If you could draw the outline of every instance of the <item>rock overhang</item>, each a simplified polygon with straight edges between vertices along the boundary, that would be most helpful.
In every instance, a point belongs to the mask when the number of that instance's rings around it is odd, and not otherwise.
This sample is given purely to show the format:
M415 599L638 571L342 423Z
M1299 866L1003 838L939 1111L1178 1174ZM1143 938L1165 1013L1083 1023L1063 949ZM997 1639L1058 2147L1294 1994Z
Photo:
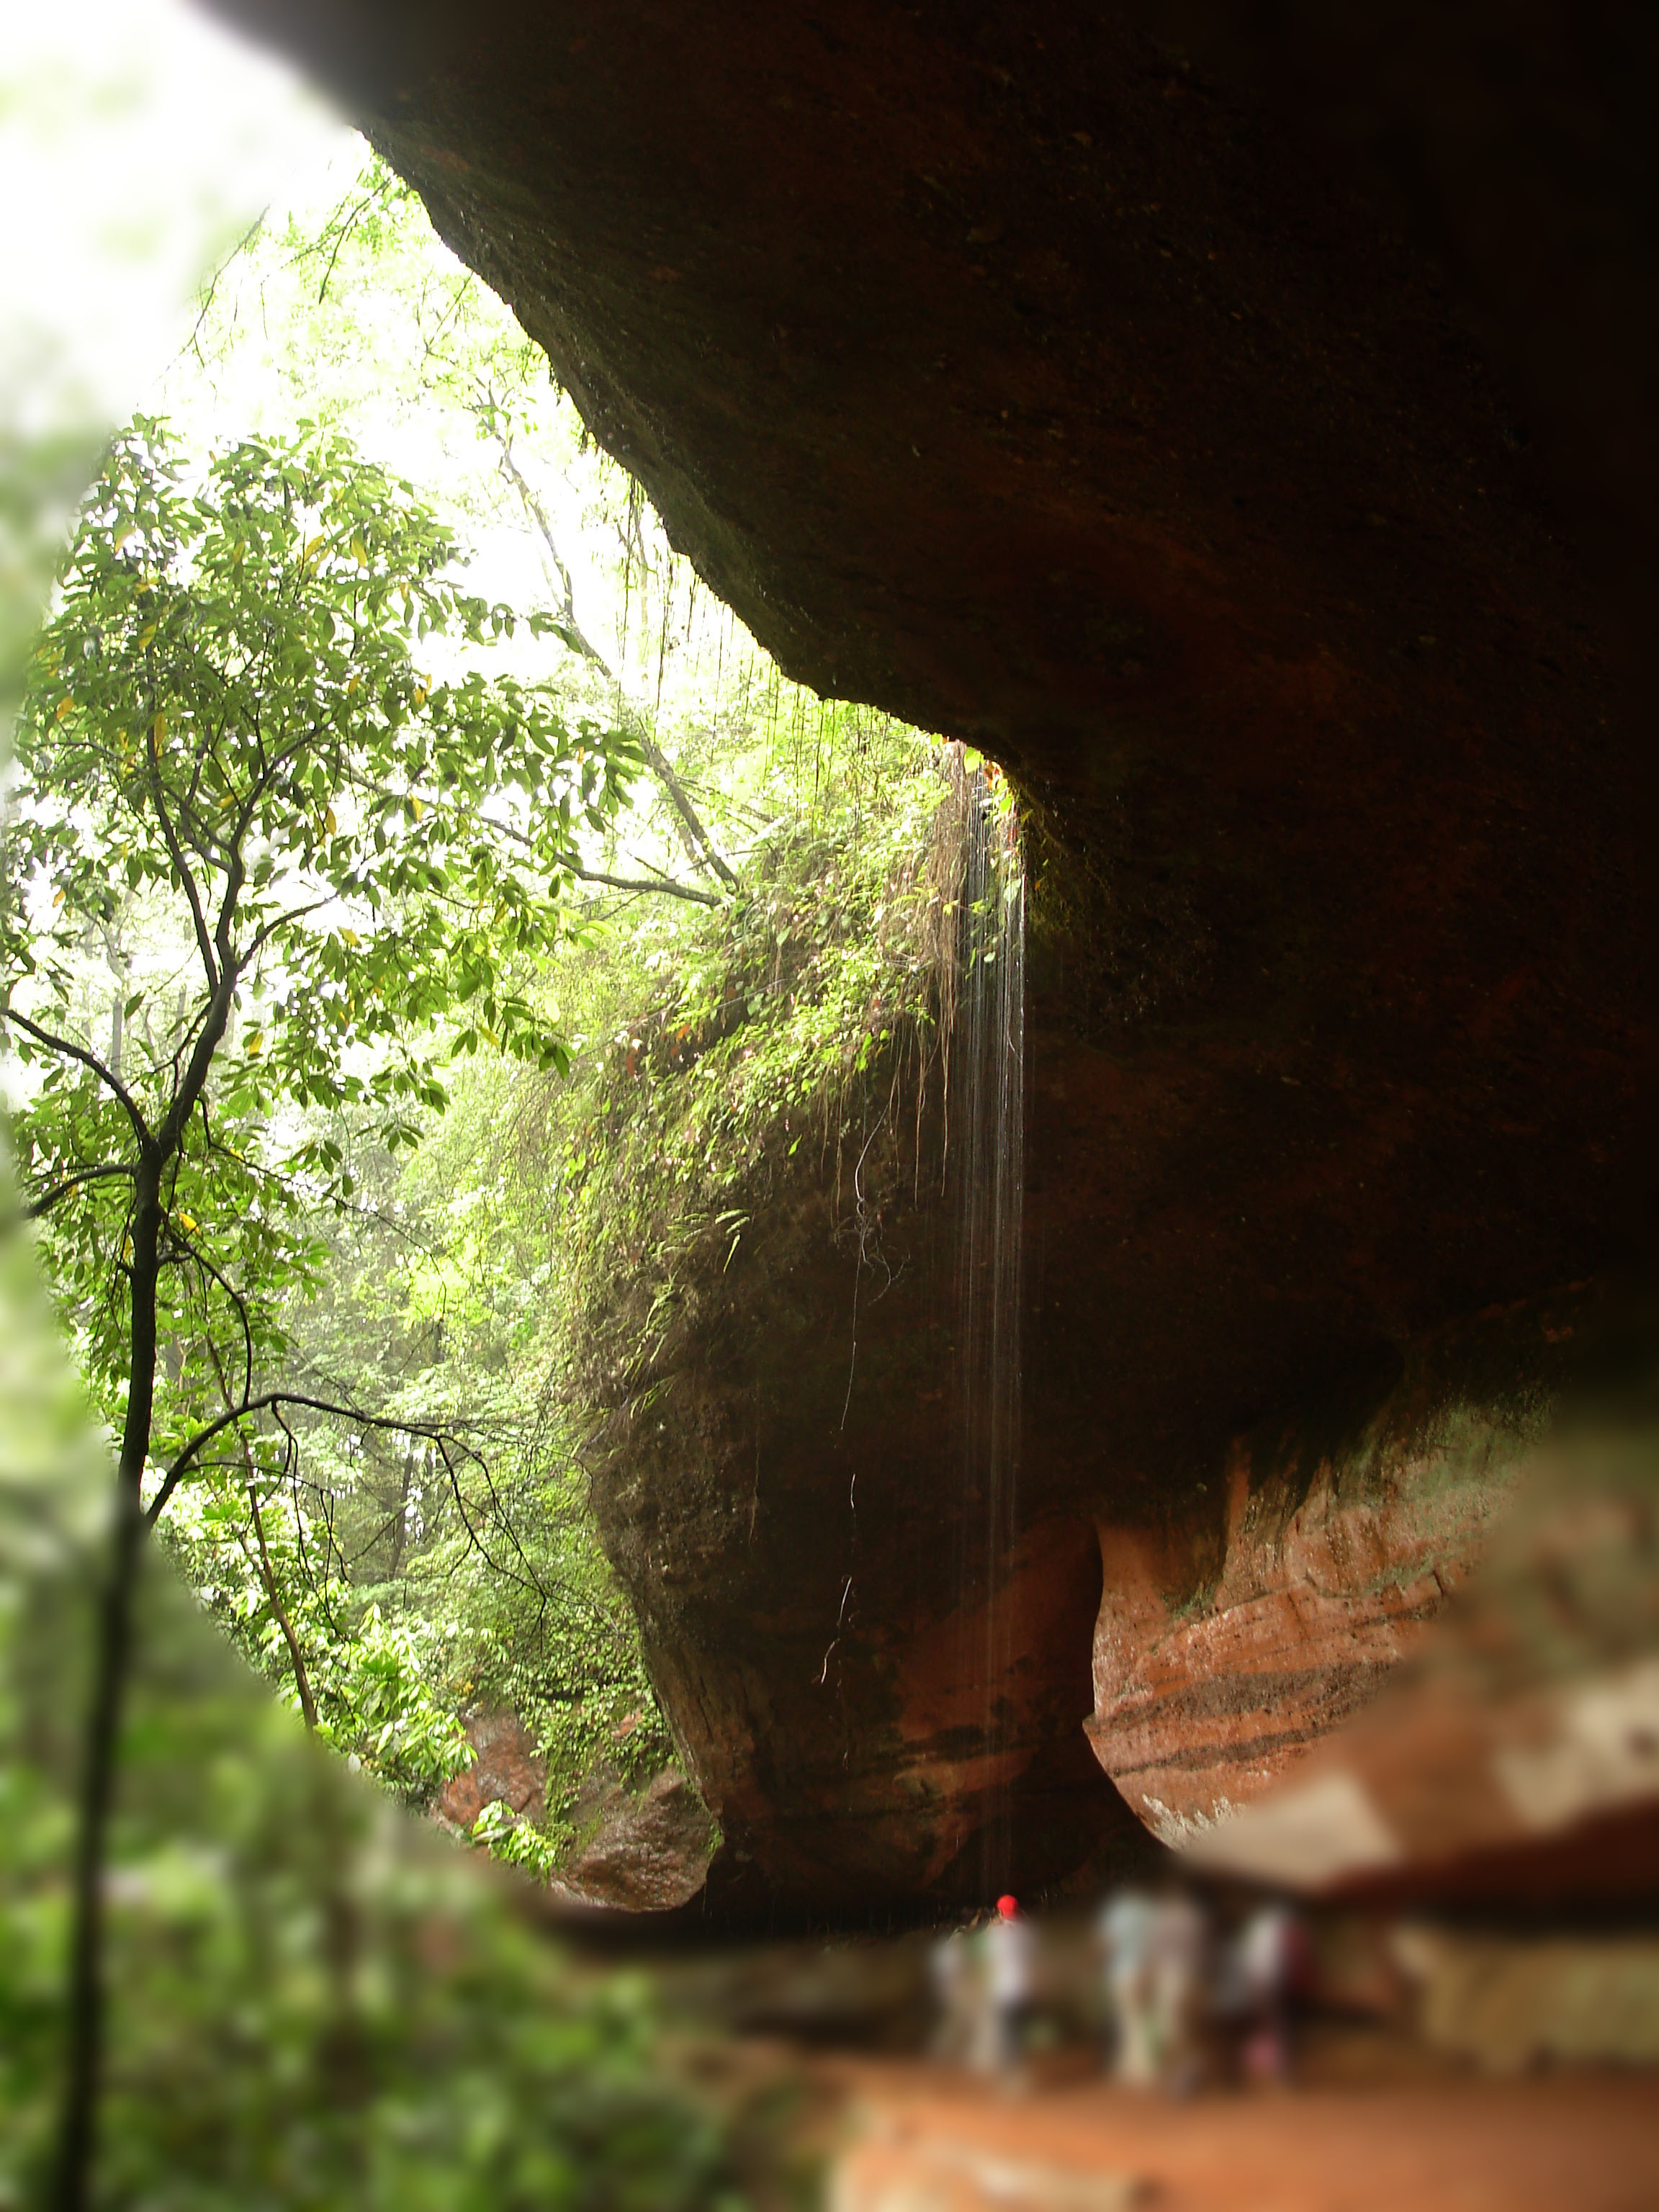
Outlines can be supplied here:
M1431 99L1414 8L1371 77L1347 19L1279 9L1242 46L1207 11L848 4L820 17L754 5L308 7L295 0L220 0L335 71L388 158L418 185L445 238L512 303L603 443L641 478L679 545L796 678L985 745L1021 782L1034 854L1029 1371L1034 1510L1103 1518L1176 1495L1195 1519L1231 1438L1286 1406L1388 1387L1408 1348L1468 1313L1623 1265L1638 1251L1653 1041L1643 893L1646 769L1615 683L1618 597L1604 586L1652 447L1631 405L1625 474L1601 465L1608 425L1573 427L1571 337L1528 338L1522 240L1477 220L1516 170L1516 131L1489 130L1484 170ZM1564 222L1577 189L1599 209L1623 108L1549 9L1513 96L1526 107L1553 40L1565 101L1607 122L1583 178L1548 172ZM1283 119L1286 86L1320 123L1339 110L1374 147L1393 112L1417 119L1389 178ZM1530 415L1582 465L1571 489L1606 535L1589 553L1564 537ZM1464 24L1443 59L1458 100L1480 88ZM1607 230L1639 281L1640 222ZM1536 230L1534 253L1560 260L1561 223Z

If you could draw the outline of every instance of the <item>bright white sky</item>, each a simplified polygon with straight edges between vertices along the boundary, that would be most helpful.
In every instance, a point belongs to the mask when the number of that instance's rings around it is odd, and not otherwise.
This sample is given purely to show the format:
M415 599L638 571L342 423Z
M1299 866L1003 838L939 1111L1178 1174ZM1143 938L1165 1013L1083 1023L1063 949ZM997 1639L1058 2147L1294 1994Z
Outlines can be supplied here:
M350 190L366 155L362 139L287 67L242 41L186 0L0 0L0 204L9 211L0 238L0 423L37 435L84 428L94 444L137 407L161 410L201 450L248 430L290 428L296 397L258 331L258 301L244 321L249 343L206 367L185 356L201 287L267 210L278 228L289 209L319 219ZM371 390L350 404L349 428L361 447L441 501L459 477L489 472L486 456L444 450L454 426L376 403ZM581 613L608 646L615 640L614 534L595 531L591 487L542 468L538 482L578 574ZM468 515L464 532L475 556L471 587L528 606L546 596L539 560L521 514L509 498L504 513ZM227 276L228 294L246 283L240 263Z
M288 69L241 41L185 0L0 0L0 423L37 435L66 428L91 431L93 444L139 407L166 413L199 451L252 429L286 430L298 403L276 328L267 331L246 261L227 271L220 301L234 301L248 341L204 362L188 350L201 287L268 210L277 230L290 209L317 218L349 191L365 158L362 139ZM679 569L666 672L623 593L611 493L602 493L597 457L577 453L574 416L562 407L538 452L521 451L575 575L579 617L617 666L625 634L629 691L686 716L707 712L706 688L752 647L728 612L703 592L688 600L689 575ZM412 479L426 498L453 512L475 556L470 586L525 608L548 602L534 532L468 425L440 420L454 410L391 404L374 384L371 346L357 368L345 425L362 451ZM549 655L543 647L524 673L542 673Z
M288 70L241 43L182 0L0 0L0 204L8 210L0 249L0 407L12 422L37 431L89 421L109 426L139 405L190 330L196 289L271 199L287 197L351 142L351 133Z

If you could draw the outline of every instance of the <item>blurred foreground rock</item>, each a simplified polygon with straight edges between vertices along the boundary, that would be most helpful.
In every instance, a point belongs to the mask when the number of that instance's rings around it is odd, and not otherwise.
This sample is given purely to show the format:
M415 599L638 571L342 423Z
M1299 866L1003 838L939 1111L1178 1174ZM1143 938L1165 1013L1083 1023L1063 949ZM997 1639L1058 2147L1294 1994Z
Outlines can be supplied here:
M1419 1992L1417 2029L1431 2048L1470 2060L1486 2074L1518 2074L1547 2063L1583 2065L1603 2062L1659 2066L1659 1941L1620 1936L1559 1936L1524 1939L1410 1925L1396 1930L1393 1948L1400 1967Z

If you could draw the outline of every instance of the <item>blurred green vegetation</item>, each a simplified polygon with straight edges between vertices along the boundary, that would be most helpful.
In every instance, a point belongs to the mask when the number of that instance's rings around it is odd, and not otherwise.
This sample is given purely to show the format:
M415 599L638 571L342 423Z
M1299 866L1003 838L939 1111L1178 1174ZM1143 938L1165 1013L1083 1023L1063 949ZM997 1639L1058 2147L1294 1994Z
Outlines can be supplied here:
M774 2108L719 2109L681 2076L662 2041L647 1978L579 1968L531 1924L502 1875L488 1876L307 1739L298 1723L233 1662L162 1564L152 1558L124 1744L119 1813L110 1865L112 2040L99 2203L132 2208L405 2208L703 2207L796 2201ZM36 2202L55 2097L70 1828L89 1605L100 1565L107 1462L79 1394L64 1370L21 1246L0 1248L0 2206Z

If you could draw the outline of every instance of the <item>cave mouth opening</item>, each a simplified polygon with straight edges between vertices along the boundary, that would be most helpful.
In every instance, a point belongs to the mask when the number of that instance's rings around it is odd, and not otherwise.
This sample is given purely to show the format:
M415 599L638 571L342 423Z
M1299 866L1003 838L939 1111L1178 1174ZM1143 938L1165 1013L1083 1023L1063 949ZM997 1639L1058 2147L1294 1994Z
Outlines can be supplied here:
M1211 668L1223 693L1233 684L1234 757L1224 742L1204 778L1213 798L1210 817L1172 806L1163 822L1170 834L1144 868L1147 908L1156 918L1190 894L1206 925L1185 941L1205 946L1212 964L1172 969L1170 1000L1196 1013L1183 1045L1188 1057L1173 1082L1139 1108L1143 1132L1189 1084L1212 1127L1246 1126L1262 1085L1281 1084L1311 1094L1304 1102L1267 1091L1274 1110L1258 1116L1259 1152L1279 1160L1297 1147L1318 1188L1310 1210L1337 1225L1327 1246L1287 1206L1275 1223L1256 1203L1260 1184L1229 1171L1244 1160L1249 1146L1220 1161L1207 1184L1194 1178L1209 1224L1234 1222L1255 1232L1248 1242L1267 1256L1252 1279L1243 1237L1212 1249L1196 1271L1218 1285L1243 1285L1231 1306L1198 1315L1184 1334L1231 1369L1216 1398L1247 1407L1279 1393L1285 1377L1307 1370L1304 1337L1291 1328L1255 1332L1251 1301L1265 1313L1292 1276L1304 1309L1324 1299L1360 1339L1385 1325L1402 1339L1437 1325L1448 1314L1483 1310L1513 1293L1580 1278L1620 1249L1620 1165L1632 1158L1628 1124L1633 1086L1617 1071L1627 1070L1644 1011L1620 978L1635 964L1619 957L1628 908L1619 883L1620 829L1646 811L1625 805L1619 763L1601 714L1593 705L1577 724L1601 732L1582 750L1571 717L1564 725L1555 688L1605 696L1605 679L1594 665L1597 609L1582 605L1582 586L1562 560L1528 550L1539 541L1535 498L1479 436L1448 438L1445 451L1468 453L1455 465L1391 467L1388 454L1343 433L1340 363L1328 379L1335 442L1359 459L1329 481L1352 495L1334 529L1357 543L1391 550L1356 564L1345 551L1328 559L1319 544L1318 500L1307 502L1307 538L1298 548L1282 542L1263 556L1257 574L1265 576L1279 559L1307 578L1328 574L1330 588L1285 588L1285 564L1255 602L1273 651L1239 656L1224 617L1200 607L1194 625L1208 641ZM1186 656L1168 648L1181 623L1159 630L1179 594L1141 606L1126 625L1112 610L1085 609L1087 659L1105 663L1120 726L1133 726L1144 762L1166 741L1172 724L1189 739L1190 719L1179 699L1172 710L1165 672ZM1211 373L1197 438L1172 431L1170 448L1251 453L1261 485L1232 495L1218 526L1194 528L1178 560L1200 545L1213 573L1243 580L1253 562L1241 561L1229 531L1238 514L1254 532L1263 509L1298 497L1295 465L1279 469L1268 405L1263 438L1228 445L1221 379ZM1066 570L1105 573L1122 589L1124 571L1142 557L1143 544L1126 555L1121 542L1097 562L1094 519L1080 520L1082 501L1054 533L1038 532L1012 564L1064 595ZM1368 359L1362 394L1368 424L1399 416L1410 450L1424 413L1375 403L1376 388L1395 382L1388 325L1409 331L1413 314L1392 316L1368 298L1355 335ZM1277 252L1268 273L1270 298L1228 311L1228 323L1250 326L1264 360L1279 326L1300 344L1293 258ZM1143 194L1122 197L1159 219L1175 246L1161 244L1162 233L1133 246L1151 267L1153 245L1188 283L1189 262L1203 285L1231 281L1182 245L1182 211ZM1089 406L1073 406L1062 393L1053 409L994 435L1024 437L1024 463L1088 425ZM1482 845L1452 830L1473 790L1483 794L1502 781L1516 817ZM996 708L1012 757L1029 738L1036 758L1032 715L1023 676L1010 679ZM982 258L969 265L988 298L1000 289L1000 222L977 222L965 234ZM900 688L910 711L924 717L938 692L935 645L912 659ZM1453 503L1466 467L1478 500L1488 497L1488 481L1497 483L1489 513L1501 515L1483 548L1479 525L1453 520ZM1274 379L1297 396L1297 436L1304 431L1310 462L1321 466L1312 411L1302 416L1305 377L1284 374L1270 362L1261 392ZM1220 1032L1213 1024L1206 1041L1203 1023L1242 984L1231 1012L1243 1011L1249 1034L1205 1054ZM1492 623L1532 630L1539 652L1493 652L1486 599L1503 602ZM1014 278L1023 293L1069 282L1063 258L1040 267L1027 258ZM1021 296L1017 313L1037 330L1062 321L1085 327L1087 303L1046 319L1040 301ZM750 349L771 376L798 374L781 325L775 349ZM927 413L915 426L923 442L940 412L927 377L912 379ZM1303 758L1277 755L1256 738L1269 727L1291 731ZM1565 918L1559 961L1535 932L1532 917ZM653 265L648 281L671 297L686 272L667 261ZM1166 322L1145 319L1167 358L1189 357ZM1156 374L1129 404L1157 416L1165 398ZM1451 381L1438 371L1418 380L1432 414ZM996 533L963 529L954 533L972 562ZM1434 550L1413 586L1400 589L1414 544ZM1434 313L1416 317L1430 356L1442 345L1442 324ZM1096 772L1077 748L1062 765L1076 784L1087 785ZM1327 1109L1317 1131L1278 1109L1300 1103ZM1414 487L1438 480L1449 489L1437 517ZM958 481L986 480L995 471L951 457ZM1163 1342L1194 1271L1189 1267L1165 1306ZM1429 756L1455 724L1449 775ZM1017 1833L1030 1798L996 1816L1003 1830ZM1242 658L1267 671L1251 705ZM1064 157L1075 163L1097 134L1079 129ZM1372 1037L1346 1016L1356 1003L1373 1010ZM994 1866L997 1844L975 1843L983 1878ZM1560 979L1571 977L1569 1020L1548 1011L1561 1000ZM1132 973L1125 998L1139 991L1142 1012L1157 996ZM1166 1252L1185 1235L1191 1218L1164 1226ZM1394 693L1382 720L1358 696ZM1528 843L1516 823L1530 815L1547 833ZM893 451L922 460L919 442L896 435ZM436 164L451 173L465 157L439 146ZM1434 636L1419 627L1419 605L1432 601ZM1203 103L1176 98L1163 100L1171 113L1193 112ZM1182 1378L1165 1371L1161 1384L1168 1398L1180 1396ZM1572 897L1562 893L1556 863L1576 873ZM1145 509L1164 521L1172 504L1153 496ZM886 533L862 517L862 539L878 544ZM1423 795L1403 805L1395 784L1410 782ZM1093 715L1092 695L1070 723L1080 729ZM1380 298L1394 282L1379 264L1375 289ZM1373 256L1351 257L1372 284ZM1501 754L1482 717L1507 732ZM1468 1036L1473 1048L1442 1050L1447 1038ZM1302 770L1316 756L1332 764L1304 778ZM1279 623L1278 610L1304 606L1293 622ZM786 587L775 591L775 604L802 603ZM1403 996L1392 989L1390 969L1408 980ZM1008 1630L988 1630L993 1656ZM1115 1247L1118 1222L1097 1241ZM1071 678L1079 696L1096 679ZM1437 898L1421 885L1456 886ZM975 690L972 666L957 696ZM1398 729L1415 719L1419 742ZM1412 1234L1395 1232L1407 1221L1425 1225ZM811 639L794 665L811 663ZM1304 348L1304 359L1318 357L1316 343Z
M1018 1525L1024 1101L1024 864L1017 809L996 766L957 745L925 741L887 716L791 684L675 550L637 486L606 461L539 356L474 276L432 241L418 200L377 160L352 177L343 196L314 179L229 256L203 299L191 345L169 365L161 400L189 450L246 431L279 438L310 408L468 509L493 587L552 596L552 630L576 667L579 710L622 723L653 779L658 816L641 858L587 854L592 883L623 902L675 896L693 921L750 904L795 910L818 896L848 946L892 930L893 893L879 870L924 836L939 769L971 791L954 935L959 983L957 1352L942 1382L957 1401L960 1586L977 1581L990 1595L960 1663L979 1708L977 1757L999 1770L1011 1753L1009 1707L998 1686L1019 1660L1003 1591ZM744 1055L763 1005L798 994L785 929L769 939L769 973L747 966L753 946L725 945L730 968L708 1003L610 1009L590 1012L592 1054L617 1097ZM469 1678L464 1720L477 1787L434 1800L447 1821L538 1865L524 1799L537 1753L489 1706L497 1692ZM380 1526L363 1553L386 1589L416 1568L445 1510L431 1451L410 1449L380 1498L375 1451L356 1438L336 1471L348 1516L372 1501ZM635 1747L666 1735L635 1656L623 1650L603 1756L631 1784ZM1005 1789L975 1845L981 1888L1011 1857L1014 1816ZM665 930L632 946L641 970L677 987L690 938ZM883 988L830 1038L837 1049L887 1041L894 1009ZM755 1225L745 1206L716 1207L722 1273L747 1264ZM146 978L129 946L109 977L122 1048L136 1052L130 1003ZM298 1496L281 1500L274 1559L306 1555L310 1534ZM759 757L728 817L710 812L720 771L746 745ZM824 1136L811 1105L771 1099L787 1149ZM536 432L551 423L575 489L538 465ZM608 1295L638 1281L639 1252L609 1247ZM480 350L483 386L450 346L460 329ZM512 1745L523 1772L486 1772L500 1743ZM447 1316L428 1316L434 1346L459 1340ZM305 1634L296 1607L284 1601L286 1650ZM318 1650L303 1669L307 1686L333 1672ZM596 533L621 549L607 570L592 551ZM538 1139L558 1135L544 1101L535 1109ZM416 823L430 800L411 787L406 812ZM396 1595L384 1602L393 1644L401 1631ZM583 501L604 506L597 532L585 528ZM331 1533L314 1555L343 1563ZM581 1571L604 1573L596 1545Z

